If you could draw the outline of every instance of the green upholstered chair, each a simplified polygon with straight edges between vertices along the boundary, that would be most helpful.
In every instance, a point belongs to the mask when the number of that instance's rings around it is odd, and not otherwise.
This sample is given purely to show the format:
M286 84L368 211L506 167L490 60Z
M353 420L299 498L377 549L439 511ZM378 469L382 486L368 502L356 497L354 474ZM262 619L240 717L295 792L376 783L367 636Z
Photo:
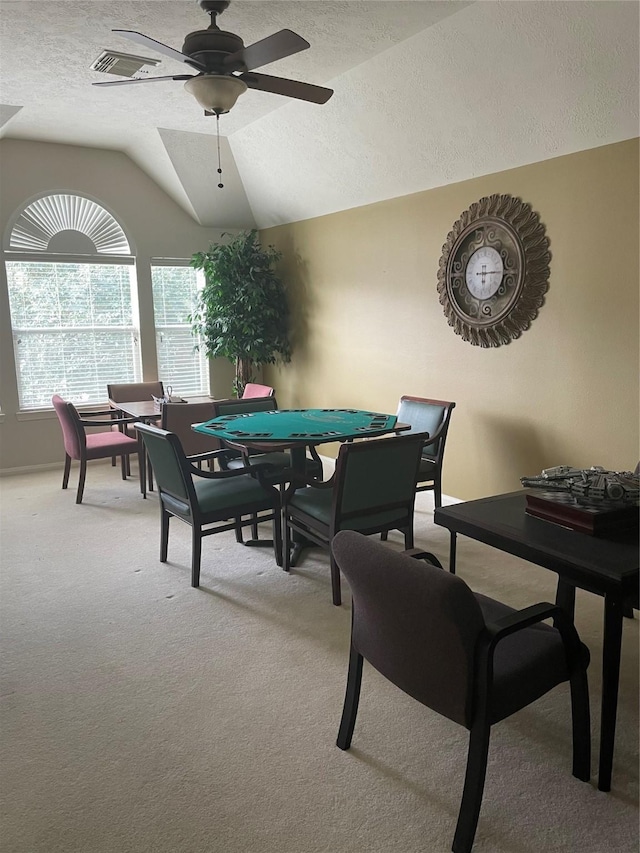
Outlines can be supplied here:
M434 490L434 505L439 508L442 504L442 467L446 441L451 415L456 403L412 396L402 396L397 411L398 422L411 424L410 433L425 432L429 434L429 440L423 448L416 491Z
M221 467L231 469L247 465L262 464L267 463L272 466L275 472L290 468L292 464L290 454L286 451L277 451L265 453L245 448L243 451L229 450L219 458ZM270 396L241 398L213 401L214 413L211 417L217 417L225 415L250 413L257 411L269 411L278 410L278 404L274 395ZM309 447L308 452L306 473L310 477L322 480L323 472L322 462L314 447Z
M141 466L141 447L138 440L117 430L102 430L97 433L86 433L87 428L114 426L118 427L133 423L133 418L112 419L110 410L84 411L81 415L72 403L66 401L58 395L53 395L52 402L62 430L65 452L65 463L62 488L67 489L70 474L71 460L80 461L80 471L76 499L77 505L82 502L85 483L87 462L91 460L120 457L122 465L122 479L125 480L129 470L127 463L130 455L137 454ZM140 466L141 478L141 489L143 489L142 470Z
M159 494L161 521L160 562L167 562L169 525L171 517L177 517L192 527L191 586L199 587L202 537L234 529L237 541L242 543L242 528L255 523L255 514L267 512L260 520L273 520L274 533L273 538L276 562L281 565L281 550L280 495L276 488L260 481L261 469L256 465L252 476L243 469L229 471L204 471L195 466L198 457L186 458L178 436L168 431L141 423L136 423L136 428L141 435L154 470ZM219 450L201 454L201 458L211 458L223 452Z
M295 489L295 482L285 493L283 504L283 568L287 571L296 561L290 557L290 534L293 530L302 538L328 550L335 534L342 529L352 529L368 535L398 529L404 534L405 548L413 548L413 525L416 482L425 434L415 434L345 443L341 445L334 474L330 480L323 482L308 480L306 486ZM333 604L341 604L340 575L336 561L330 556Z
M573 730L573 775L586 782L590 777L590 729L588 689L586 673L590 652L580 641L570 618L558 605L539 603L518 611L498 601L472 591L461 578L353 532L339 532L332 543L332 552L352 591L352 630L347 685L337 744L343 751L350 748L357 712L364 659L406 694L470 731L469 750L462 799L452 848L455 853L469 853L472 847L482 802L491 726L527 706L564 681L570 683ZM543 623L553 617L556 628ZM448 788L452 780L441 779L442 785Z

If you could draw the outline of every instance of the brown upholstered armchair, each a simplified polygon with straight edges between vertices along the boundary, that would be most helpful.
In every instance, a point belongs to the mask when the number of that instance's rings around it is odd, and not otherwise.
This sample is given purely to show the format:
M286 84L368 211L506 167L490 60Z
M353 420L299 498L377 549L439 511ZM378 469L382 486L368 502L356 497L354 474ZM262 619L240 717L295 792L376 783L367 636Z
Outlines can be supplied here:
M454 853L469 853L473 844L483 795L491 726L535 701L562 682L570 682L573 729L573 775L586 782L590 777L590 728L587 678L588 650L580 641L570 618L558 606L542 602L518 611L478 593L474 593L461 578L351 531L338 532L332 543L333 556L351 586L353 606L350 657L345 701L336 745L346 751L350 746L356 719L364 658L406 694L470 731L469 751L462 800L452 847ZM556 628L543 623L553 617Z

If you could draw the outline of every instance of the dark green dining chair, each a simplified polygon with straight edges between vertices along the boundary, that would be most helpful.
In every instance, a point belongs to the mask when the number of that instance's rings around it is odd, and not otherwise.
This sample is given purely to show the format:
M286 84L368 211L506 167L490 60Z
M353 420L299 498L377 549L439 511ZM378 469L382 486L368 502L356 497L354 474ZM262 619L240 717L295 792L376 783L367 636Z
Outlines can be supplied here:
M230 530L235 530L237 542L243 543L242 528L254 524L256 515L262 512L259 521L272 520L274 552L277 564L281 564L282 541L280 515L280 495L277 489L261 480L262 468L256 465L250 474L244 469L225 471L205 471L195 466L198 461L213 458L224 451L218 450L186 458L179 438L169 431L138 422L135 426L142 438L155 473L159 497L161 518L160 562L167 562L170 518L175 516L192 527L191 586L199 587L202 537Z
M452 412L456 403L413 396L405 395L401 397L397 413L398 423L407 423L411 425L409 433L422 432L429 434L429 439L423 447L416 489L418 491L434 491L434 505L439 508L442 504L442 468L446 441Z
M356 530L367 535L398 529L404 534L405 549L413 548L413 529L416 483L423 445L427 437L423 432L409 435L345 443L341 445L334 473L330 480L323 482L307 479L303 488L296 488L295 482L285 491L283 499L283 568L287 572L297 559L290 554L292 531L300 537L329 551L332 539L338 531L346 529ZM330 561L333 604L341 605L340 573L332 554Z
M473 844L483 797L491 726L529 705L565 681L570 683L574 776L587 783L590 777L590 719L587 674L589 650L580 640L570 617L558 606L543 602L517 610L486 596L473 592L461 578L430 563L430 555L401 553L351 531L341 531L332 542L332 552L352 591L352 628L346 692L336 745L344 751L350 748L357 714L364 660L404 692L432 710L467 729L470 733L466 773L452 849L456 853L469 853ZM448 788L453 780L441 778L441 784ZM428 737L429 717L425 717L425 733ZM553 618L555 627L544 623Z
M290 468L292 464L291 456L288 451L275 451L266 453L249 449L242 451L230 449L220 457L220 464L222 468L232 469L247 465L262 464L267 463L272 466L275 472ZM241 398L213 401L213 417L219 417L224 415L247 414L258 411L273 411L279 408L274 394L270 396ZM306 472L308 476L317 479L322 479L323 473L322 461L313 446L307 448Z

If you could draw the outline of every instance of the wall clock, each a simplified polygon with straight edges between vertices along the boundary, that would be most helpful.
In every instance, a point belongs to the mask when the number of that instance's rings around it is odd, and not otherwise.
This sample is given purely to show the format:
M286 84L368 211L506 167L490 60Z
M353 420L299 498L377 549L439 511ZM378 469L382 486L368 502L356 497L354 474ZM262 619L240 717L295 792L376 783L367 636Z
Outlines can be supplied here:
M509 343L527 329L538 314L548 287L550 254L544 226L530 206L514 196L496 194L481 199L464 211L447 236L439 263L438 278L439 300L449 323L464 340L481 347L495 347Z

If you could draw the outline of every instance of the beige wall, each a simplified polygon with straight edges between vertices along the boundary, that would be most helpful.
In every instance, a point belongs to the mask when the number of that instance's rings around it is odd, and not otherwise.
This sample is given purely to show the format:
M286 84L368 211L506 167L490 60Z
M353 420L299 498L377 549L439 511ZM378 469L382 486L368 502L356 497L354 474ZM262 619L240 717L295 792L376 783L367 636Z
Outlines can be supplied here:
M561 462L581 467L599 464L612 469L633 469L640 456L638 429L639 256L638 140L632 140L316 219L270 229L262 236L285 252L282 268L290 289L297 341L292 364L266 371L266 377L277 389L279 405L348 406L394 412L401 393L456 401L444 465L444 492L464 500L519 488L519 477ZM436 291L438 263L447 234L463 210L481 197L494 193L512 194L530 203L546 227L552 253L550 287L538 317L520 339L495 349L482 349L466 343L448 326Z
M219 239L221 230L201 227L123 153L89 148L6 139L0 142L0 233L5 234L15 213L35 197L50 192L76 192L90 197L108 209L122 225L135 250L137 263L144 379L157 379L157 372L149 259L153 257L188 258L196 251L206 249L211 241ZM0 470L13 470L28 466L60 462L63 456L59 424L52 411L38 415L19 413L5 271L3 262L0 266L0 421ZM225 397L230 393L233 371L227 362L215 362L212 374L212 394Z

